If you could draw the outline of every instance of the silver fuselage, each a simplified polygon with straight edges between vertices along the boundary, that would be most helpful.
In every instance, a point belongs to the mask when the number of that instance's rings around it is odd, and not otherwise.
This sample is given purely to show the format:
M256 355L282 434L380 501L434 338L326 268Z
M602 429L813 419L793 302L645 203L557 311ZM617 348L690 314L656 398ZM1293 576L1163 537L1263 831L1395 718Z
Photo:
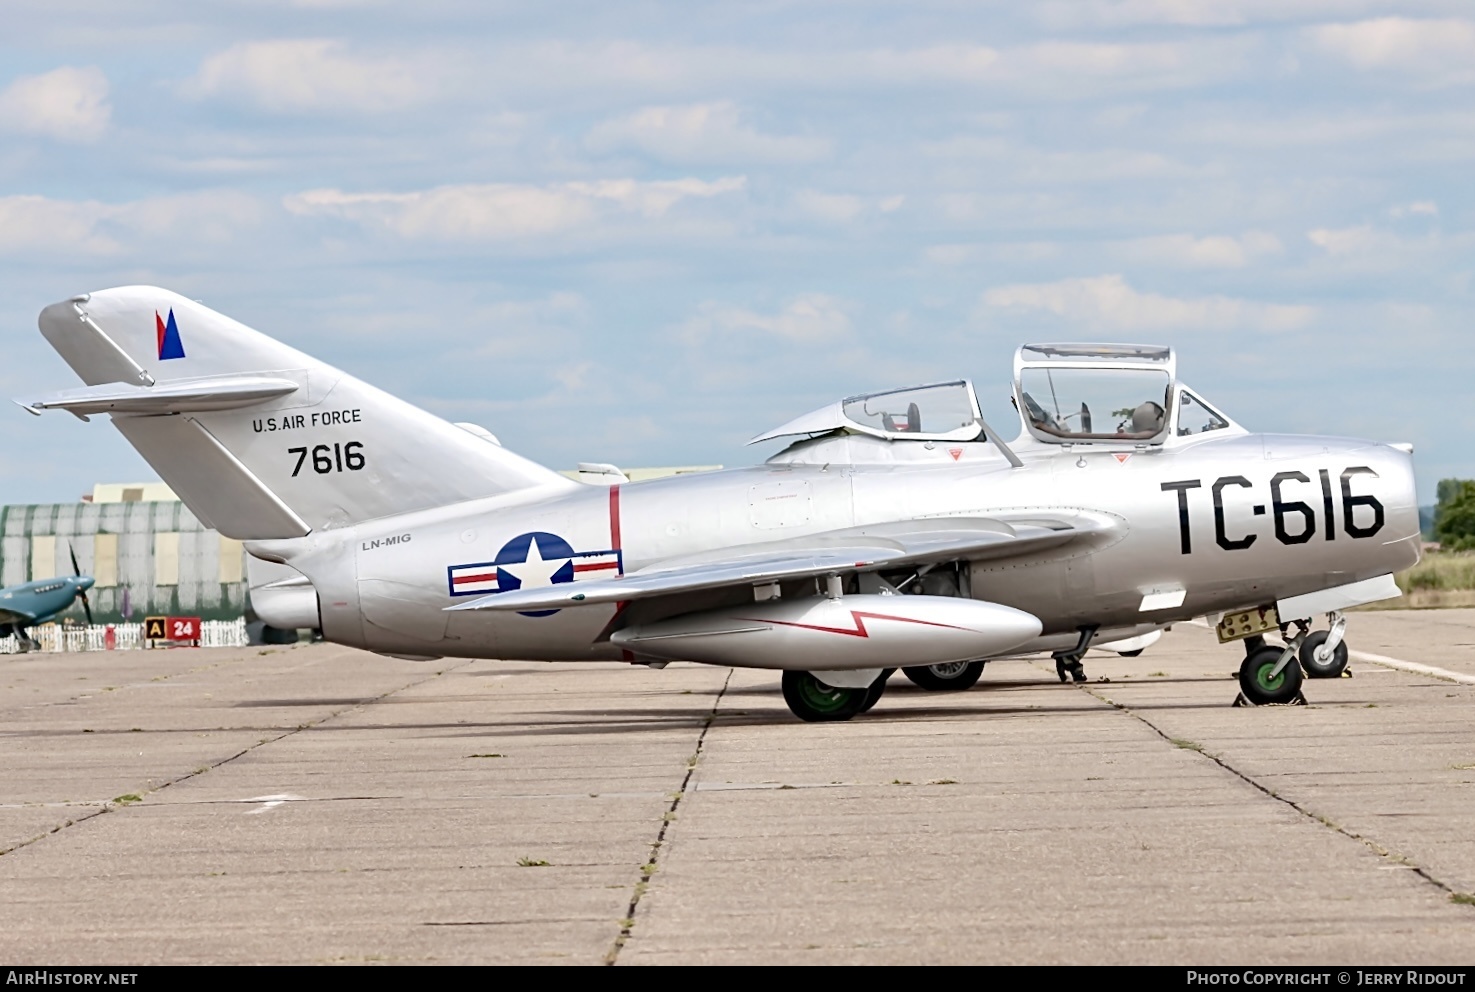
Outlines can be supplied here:
M1397 447L1355 439L1234 433L1228 436L1178 438L1161 447L1129 449L1018 443L1019 468L988 443L900 442L851 435L799 442L761 466L622 485L546 493L534 490L387 517L286 542L263 542L254 550L283 557L311 581L318 595L323 633L330 640L378 651L413 655L604 661L623 657L607 636L629 619L618 606L587 606L534 615L492 611L446 612L456 602L447 574L467 574L467 565L493 562L509 541L531 532L557 535L587 562L608 562L613 551L622 572L852 527L929 517L1075 513L1110 523L1095 538L1034 555L968 562L961 595L1018 608L1039 617L1043 635L1025 651L1069 646L1085 624L1122 637L1193 617L1251 607L1400 570L1418 562L1420 542L1411 456ZM669 616L753 597L750 588L662 600L659 609ZM1144 611L1144 596L1182 590L1181 605ZM784 595L818 595L812 579Z

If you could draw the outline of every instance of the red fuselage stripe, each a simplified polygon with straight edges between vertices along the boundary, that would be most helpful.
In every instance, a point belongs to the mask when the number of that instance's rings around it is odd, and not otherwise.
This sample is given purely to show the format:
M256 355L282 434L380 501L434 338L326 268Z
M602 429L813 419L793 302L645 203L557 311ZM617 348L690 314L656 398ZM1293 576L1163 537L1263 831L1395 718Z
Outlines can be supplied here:
M620 485L614 485L610 487L609 505L611 548L617 551L621 549L620 493Z
M849 629L757 618L736 618L750 622L764 623L865 638L870 637L864 623L864 619L884 620L957 630L968 630L968 628L905 617L877 614L851 610L851 615L855 624L855 629Z

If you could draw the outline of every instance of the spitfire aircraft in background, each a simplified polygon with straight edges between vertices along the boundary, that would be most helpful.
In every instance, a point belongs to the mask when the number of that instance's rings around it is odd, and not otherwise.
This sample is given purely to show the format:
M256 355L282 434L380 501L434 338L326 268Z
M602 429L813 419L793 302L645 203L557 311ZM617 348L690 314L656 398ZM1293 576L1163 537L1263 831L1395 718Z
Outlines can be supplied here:
M34 580L23 584L0 589L0 638L14 635L20 652L39 649L40 644L28 635L27 628L51 619L80 600L89 624L93 621L86 593L95 583L92 577L81 574L74 550L70 553L75 575Z
M1170 348L1128 345L1026 345L1016 352L1013 382L1022 431L1007 443L982 418L971 383L961 380L848 397L754 438L793 440L760 466L605 487L576 483L505 449L482 427L451 424L188 299L158 288L128 287L86 294L45 308L40 331L87 386L24 402L28 409L111 415L113 423L207 526L248 543L255 610L274 627L319 627L326 639L394 656L626 661L660 667L673 660L779 670L787 704L803 720L845 720L874 705L897 666L932 689L968 683L985 659L1053 652L1061 678L1085 679L1080 659L1093 644L1134 651L1168 623L1220 615L1220 638L1245 641L1240 690L1254 704L1293 701L1305 674L1335 674L1346 661L1344 608L1398 595L1392 574L1418 561L1420 545L1410 448L1363 440L1250 433L1178 380ZM1287 646L1267 646L1263 634L1279 630ZM1323 614L1329 629L1309 632Z

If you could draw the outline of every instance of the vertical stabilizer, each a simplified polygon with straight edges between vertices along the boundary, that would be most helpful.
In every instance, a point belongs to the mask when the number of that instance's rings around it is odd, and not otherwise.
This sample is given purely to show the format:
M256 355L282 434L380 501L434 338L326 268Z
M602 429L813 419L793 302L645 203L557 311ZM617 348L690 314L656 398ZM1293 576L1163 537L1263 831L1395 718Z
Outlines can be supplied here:
M89 387L119 382L132 391L110 408L115 425L194 512L224 534L241 539L283 538L381 516L531 488L569 488L576 485L560 475L180 295L155 287L125 287L97 292L47 307L38 320L43 335ZM241 399L242 375L268 376L288 392L261 400ZM189 398L147 403L148 391L189 385ZM171 412L133 412L167 407Z

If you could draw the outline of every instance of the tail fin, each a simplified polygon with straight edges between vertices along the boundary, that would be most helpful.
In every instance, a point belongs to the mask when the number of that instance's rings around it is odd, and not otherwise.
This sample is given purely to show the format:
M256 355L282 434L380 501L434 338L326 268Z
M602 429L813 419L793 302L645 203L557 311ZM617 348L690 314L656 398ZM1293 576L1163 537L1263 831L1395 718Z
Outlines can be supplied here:
M198 517L225 535L242 540L284 538L386 515L535 487L578 485L505 449L487 435L458 427L178 294L152 287L124 287L97 292L48 306L39 317L40 332L89 387L26 404L30 409L61 408L80 415L109 412L115 425Z

